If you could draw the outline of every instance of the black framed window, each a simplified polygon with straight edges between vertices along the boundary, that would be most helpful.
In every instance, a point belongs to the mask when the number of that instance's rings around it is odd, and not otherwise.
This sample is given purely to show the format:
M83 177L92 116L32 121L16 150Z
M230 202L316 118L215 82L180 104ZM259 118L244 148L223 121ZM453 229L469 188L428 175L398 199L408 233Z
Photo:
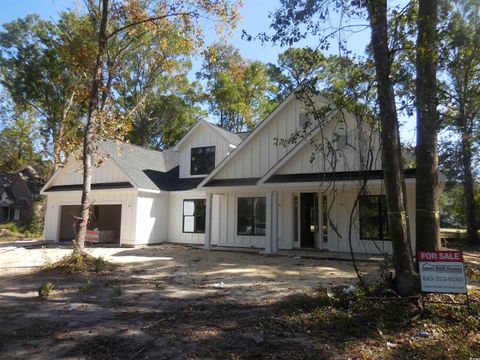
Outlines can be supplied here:
M209 146L205 147L196 147L191 149L191 175L205 175L210 173L215 167L215 146Z
M385 195L362 195L359 202L360 224L360 238L363 240L390 240L389 226L388 221L386 201Z
M242 235L265 236L266 228L266 197L239 197L237 207L237 234Z
M205 227L206 205L206 199L189 199L183 201L183 224L182 229L183 233L205 233Z

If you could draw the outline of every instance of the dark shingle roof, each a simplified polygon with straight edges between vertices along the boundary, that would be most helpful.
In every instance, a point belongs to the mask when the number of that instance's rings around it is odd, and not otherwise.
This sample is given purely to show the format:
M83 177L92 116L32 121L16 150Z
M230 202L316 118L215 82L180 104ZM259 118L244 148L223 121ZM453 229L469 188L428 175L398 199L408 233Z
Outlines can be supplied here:
M153 181L146 175L145 171L149 170L155 172L165 173L171 170L179 164L179 156L178 152L172 150L158 151L143 148L139 146L104 139L99 141L99 145L124 172L130 178L133 185L138 188L153 190L165 190Z
M195 188L204 178L179 178L179 153L171 149L160 151L146 149L139 146L104 139L99 141L99 145L124 172L130 178L133 185L138 188L153 190L174 191L181 191Z
M179 166L178 166L167 172L162 172L150 170L145 170L145 174L161 189L165 191L181 191L193 189L197 187L204 178L205 177L191 178L179 178Z

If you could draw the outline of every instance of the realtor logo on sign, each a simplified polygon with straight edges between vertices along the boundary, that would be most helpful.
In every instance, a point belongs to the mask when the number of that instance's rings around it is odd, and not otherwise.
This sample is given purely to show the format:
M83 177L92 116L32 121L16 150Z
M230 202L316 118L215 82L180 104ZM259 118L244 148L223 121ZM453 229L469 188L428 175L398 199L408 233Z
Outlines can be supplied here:
M465 294L467 293L465 273L464 270L463 255L461 251L434 251L430 252L424 251L417 252L417 258L419 265L422 292L431 293L458 293Z

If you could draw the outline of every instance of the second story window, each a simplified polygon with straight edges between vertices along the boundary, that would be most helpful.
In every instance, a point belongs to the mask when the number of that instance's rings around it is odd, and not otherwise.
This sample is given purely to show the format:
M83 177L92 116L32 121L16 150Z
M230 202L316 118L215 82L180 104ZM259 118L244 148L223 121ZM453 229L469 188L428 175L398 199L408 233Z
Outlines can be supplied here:
M214 169L215 165L215 146L208 146L206 147L197 147L191 149L191 168L190 175L206 175L210 173Z

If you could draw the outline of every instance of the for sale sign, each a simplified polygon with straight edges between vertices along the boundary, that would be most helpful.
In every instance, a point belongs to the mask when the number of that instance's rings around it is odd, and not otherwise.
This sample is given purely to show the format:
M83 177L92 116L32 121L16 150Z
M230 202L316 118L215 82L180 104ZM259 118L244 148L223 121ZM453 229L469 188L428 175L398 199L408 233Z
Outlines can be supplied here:
M421 251L417 253L417 258L419 265L422 292L433 293L467 293L466 282L463 259L463 253L460 251Z

